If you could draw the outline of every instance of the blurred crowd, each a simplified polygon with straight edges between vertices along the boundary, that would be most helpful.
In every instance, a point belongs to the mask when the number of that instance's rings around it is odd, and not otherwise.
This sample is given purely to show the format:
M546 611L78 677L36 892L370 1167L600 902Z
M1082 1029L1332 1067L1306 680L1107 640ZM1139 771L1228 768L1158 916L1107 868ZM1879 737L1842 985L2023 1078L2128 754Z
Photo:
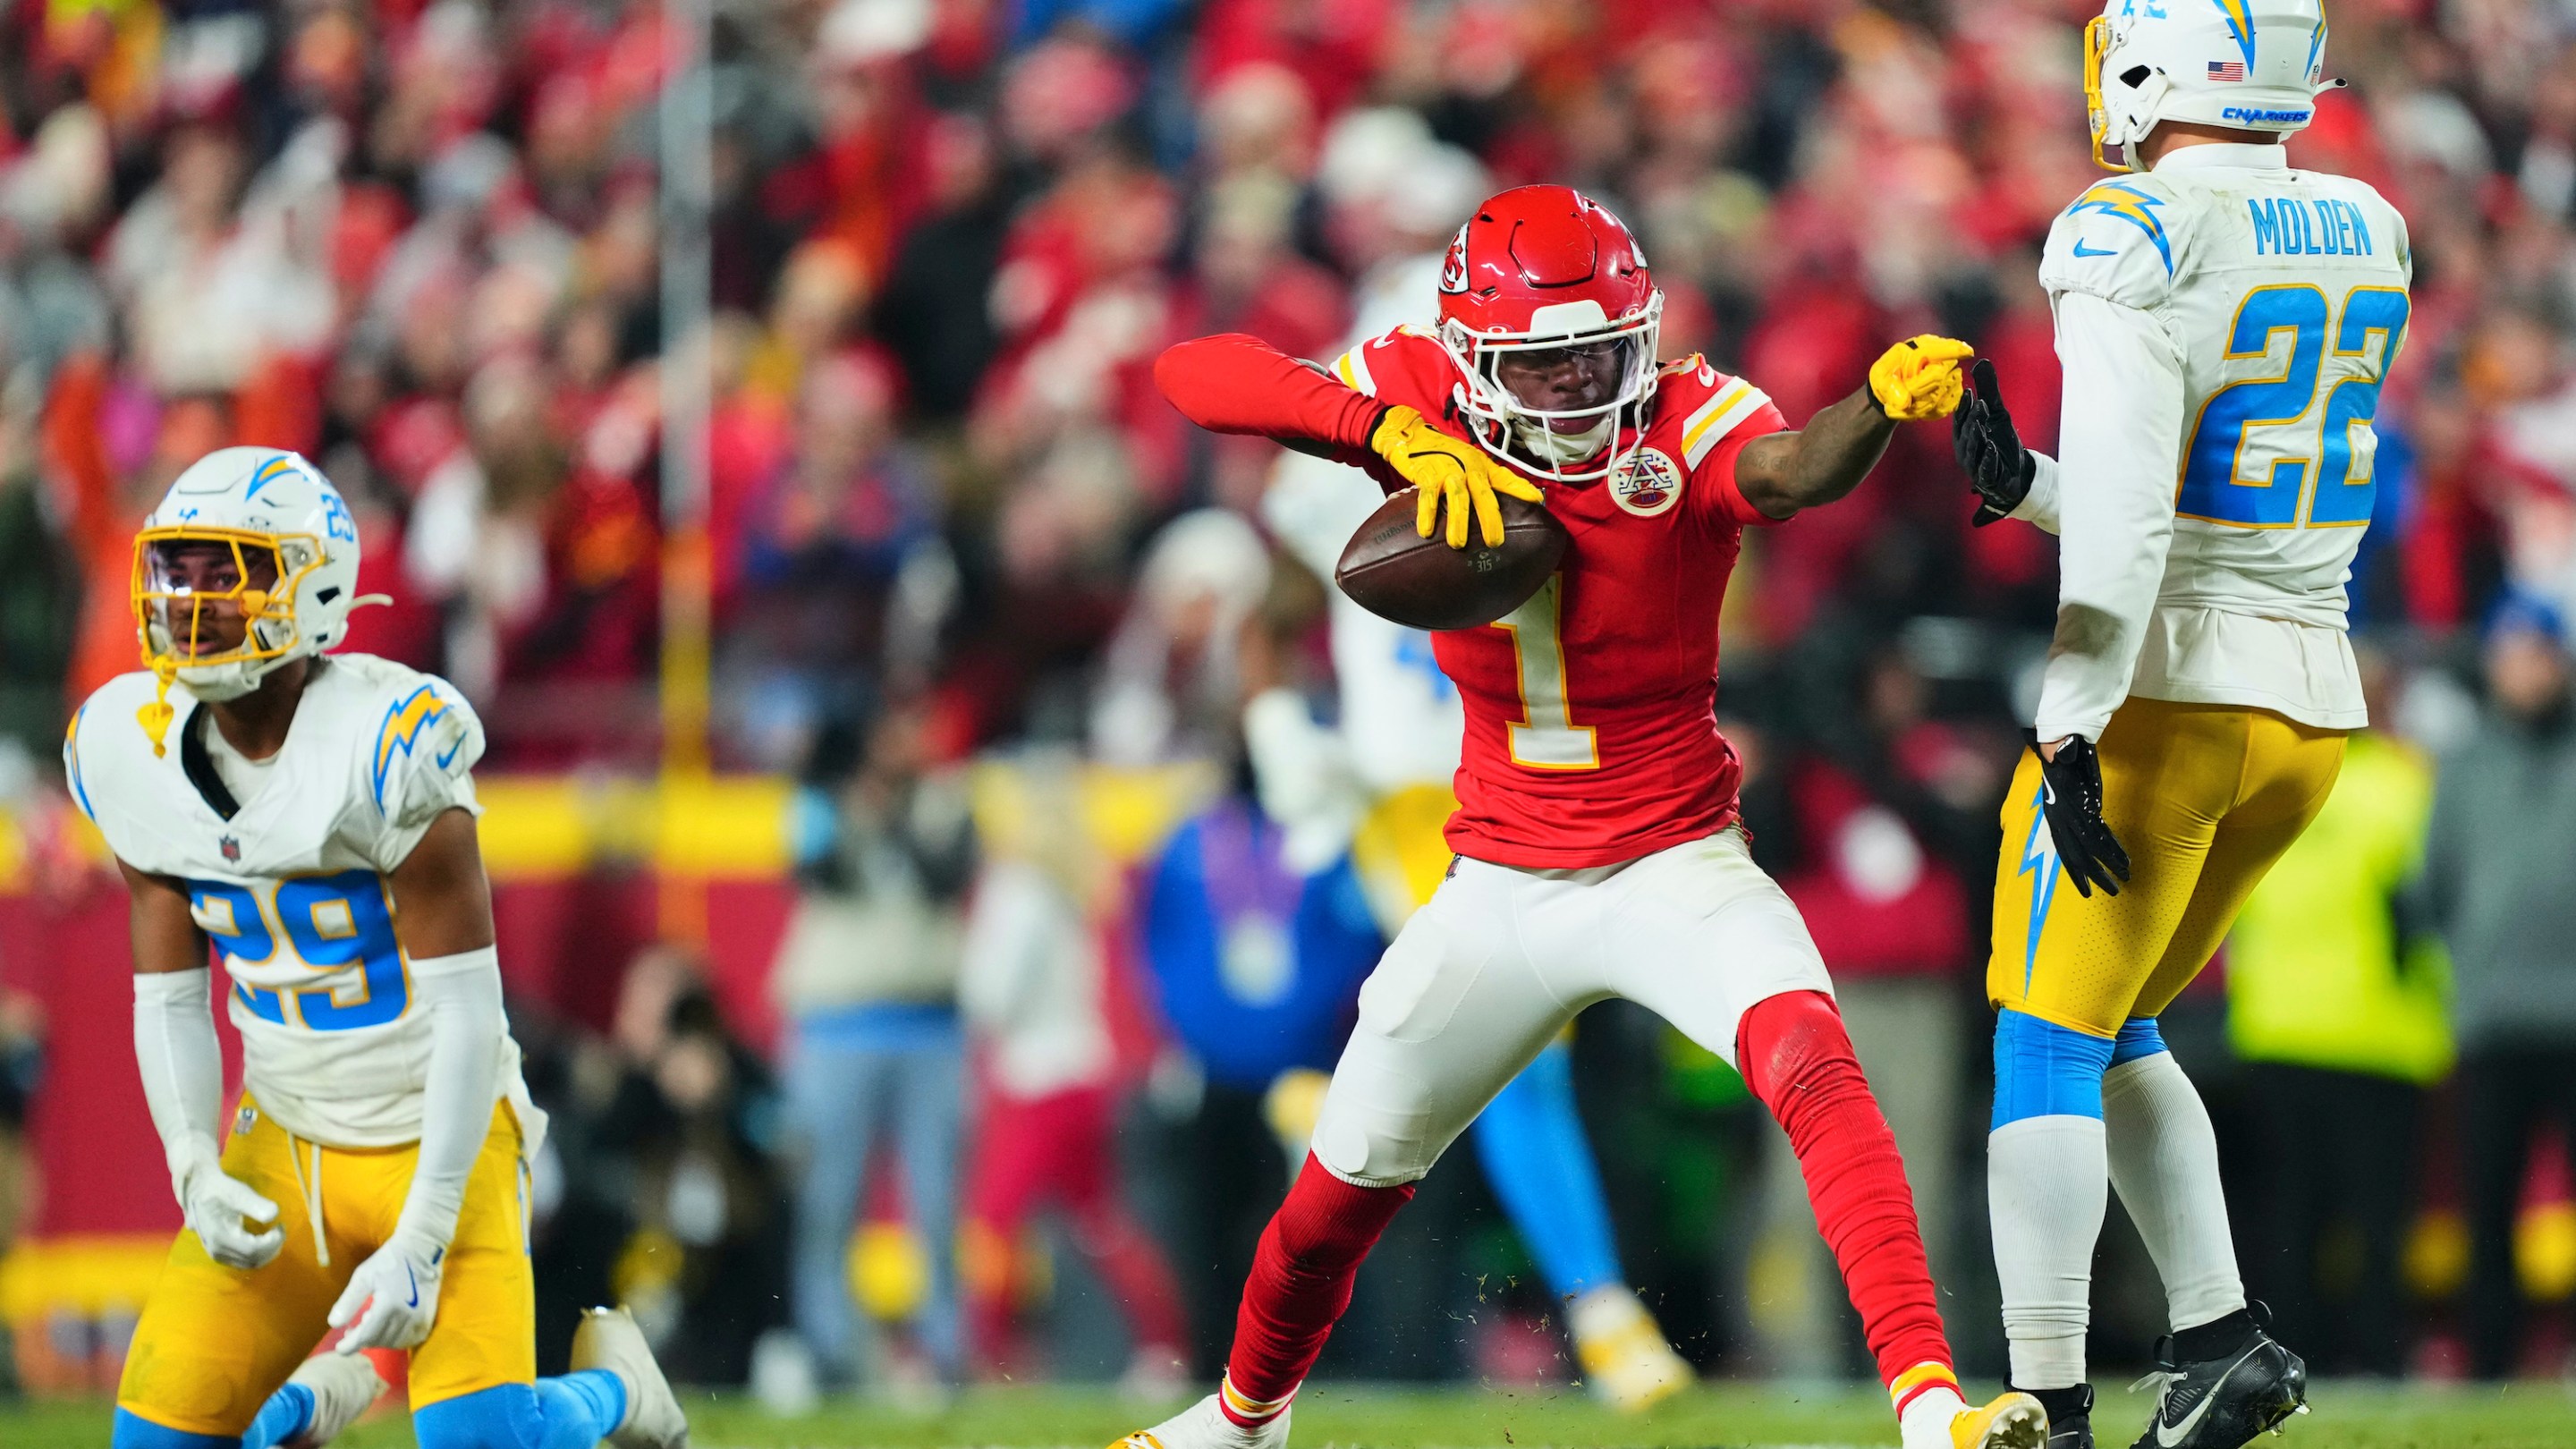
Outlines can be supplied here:
M447 674L492 728L491 770L648 766L656 757L664 356L707 360L718 764L802 774L800 904L775 974L789 1038L773 1061L745 1046L676 954L637 964L611 1037L525 1023L561 1131L539 1251L549 1301L660 1284L688 1375L823 1386L889 1364L925 1385L1028 1360L1151 1377L1206 1363L1276 1173L1258 1101L1157 1039L1134 923L1145 886L1056 829L1079 765L1201 763L1231 800L1249 674L1330 695L1317 582L1259 531L1271 445L1194 433L1154 393L1148 365L1170 341L1232 329L1323 359L1360 316L1433 303L1403 288L1486 188L1544 179L1587 188L1635 226L1668 299L1662 344L1754 378L1795 421L1851 389L1888 339L1940 329L1992 356L2031 444L2052 446L2058 386L2036 244L2088 178L2075 0L798 0L714 6L713 320L704 339L664 337L656 103L676 46L648 0L0 0L0 797L39 797L67 704L133 662L126 540L180 467L234 441L300 449L347 494L367 547L352 646ZM2576 593L2576 13L2548 0L2330 0L2332 93L2292 157L2378 184L2411 220L2415 318L2379 415L2378 512L2350 590L2385 729L2351 766L2350 860L2294 870L2169 1031L2248 1165L2238 1224L2274 1302L2350 1336L2329 1368L2502 1372L2566 1351L2565 1326L2521 1335L2522 1303L2576 1288L2576 1216L2552 1219L2576 1152L2527 1152L2544 1122L2576 1132L2576 813L2562 628ZM2054 610L2051 541L2017 525L1975 531L1944 436L1911 429L1855 498L1750 541L1727 616L1723 720L1750 764L1746 809L1764 860L1808 912L1905 1145L1968 1353L1984 1352L1981 972L1996 815ZM1762 1272L1815 1279L1773 1151L1729 1074L1616 1007L1586 1018L1577 1067L1638 1277L1689 1354L1719 1364L1840 1369L1852 1334L1829 1307L1791 1322L1743 1287ZM1471 1184L1452 1184L1400 1226L1338 1352L1378 1375L1526 1368L1514 1346L1418 1313L1524 1271ZM1006 754L1026 767L1018 838L977 841L953 767ZM1026 1343L1015 1309L1090 1294L1123 1310L1131 1353L1059 1323L1053 1350ZM2333 971L2367 971L2371 1008L2300 1025ZM1066 1279L1030 1267L1028 1214L1053 1206ZM2143 1358L2154 1315L2111 1295L2102 1330Z

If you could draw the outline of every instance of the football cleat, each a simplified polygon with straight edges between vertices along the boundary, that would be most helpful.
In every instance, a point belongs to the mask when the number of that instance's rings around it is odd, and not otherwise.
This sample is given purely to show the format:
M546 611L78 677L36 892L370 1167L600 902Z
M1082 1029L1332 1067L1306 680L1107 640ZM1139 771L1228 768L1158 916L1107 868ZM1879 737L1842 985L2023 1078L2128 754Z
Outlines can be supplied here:
M306 1388L314 1398L311 1413L303 1432L284 1441L283 1449L321 1449L360 1418L382 1393L386 1385L368 1354L327 1352L304 1360L286 1381Z
M2160 1394L2156 1412L2132 1449L2237 1449L2298 1413L2305 1413L2306 1371L2305 1362L2268 1335L2268 1311L2259 1303L2225 1321L2159 1340L2158 1370L2142 1378L2133 1389L2155 1388ZM2183 1357L2198 1347L2183 1340L2218 1329L2237 1341L2225 1351L2201 1357Z
M1257 1427L1240 1426L1223 1412L1218 1395L1209 1395L1160 1425L1133 1432L1111 1445L1108 1449L1286 1449L1291 1410L1286 1407Z
M630 1312L623 1308L596 1307L585 1311L574 1335L569 1359L572 1370L603 1369L615 1375L627 1389L627 1409L623 1421L606 1437L618 1449L684 1449L690 1437L684 1412Z
M2068 1388L2024 1391L2039 1401L2048 1414L2049 1430L2046 1449L2094 1449L2095 1443L2090 1424L2090 1413L2094 1405L2094 1394L2090 1384L2079 1384Z
M2050 1426L2047 1412L2033 1395L2010 1390L1982 1407L1963 1408L1951 1421L1950 1436L1955 1449L2050 1449Z
M1668 1345L1656 1321L1628 1287L1615 1285L1594 1289L1575 1302L1569 1315L1579 1363L1589 1388L1602 1401L1621 1412L1641 1412L1683 1391L1696 1379L1693 1369Z

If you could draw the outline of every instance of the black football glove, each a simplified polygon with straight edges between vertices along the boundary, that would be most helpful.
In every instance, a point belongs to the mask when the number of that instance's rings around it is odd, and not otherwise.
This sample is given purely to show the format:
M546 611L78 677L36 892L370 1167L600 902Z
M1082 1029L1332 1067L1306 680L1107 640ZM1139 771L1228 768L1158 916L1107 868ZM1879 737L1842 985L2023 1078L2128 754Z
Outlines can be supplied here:
M2118 895L2120 883L2130 878L2130 860L2103 817L2103 790L2098 755L2092 741L2078 735L2065 738L2052 761L2043 754L2040 760L2044 786L2042 807L2057 855L2080 895L2089 898L2096 884L2108 895ZM2033 733L2029 743L2036 754L2040 743Z
M1980 528L2008 516L2025 498L2036 472L2036 461L2021 443L1999 391L1995 368L1990 360L1979 359L1972 368L1970 390L1952 416L1955 457L1981 500L1971 523Z

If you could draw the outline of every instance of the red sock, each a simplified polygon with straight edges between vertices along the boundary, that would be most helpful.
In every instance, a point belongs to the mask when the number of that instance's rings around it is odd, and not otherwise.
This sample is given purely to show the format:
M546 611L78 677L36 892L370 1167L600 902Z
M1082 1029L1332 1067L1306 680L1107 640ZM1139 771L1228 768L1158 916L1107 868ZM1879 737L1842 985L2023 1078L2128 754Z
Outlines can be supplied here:
M1309 1154L1295 1184L1261 1236L1241 1304L1221 1402L1228 1417L1247 1425L1261 1423L1281 1410L1312 1367L1334 1323L1349 1304L1357 1268L1397 1210L1415 1194L1413 1184L1367 1189L1341 1182Z
M1801 1167L1820 1229L1836 1258L1898 1412L1925 1388L1957 1385L1915 1214L1896 1144L1864 1078L1833 1000L1812 990L1769 997L1746 1014L1739 1029L1739 1057L1747 1083L1785 1129Z

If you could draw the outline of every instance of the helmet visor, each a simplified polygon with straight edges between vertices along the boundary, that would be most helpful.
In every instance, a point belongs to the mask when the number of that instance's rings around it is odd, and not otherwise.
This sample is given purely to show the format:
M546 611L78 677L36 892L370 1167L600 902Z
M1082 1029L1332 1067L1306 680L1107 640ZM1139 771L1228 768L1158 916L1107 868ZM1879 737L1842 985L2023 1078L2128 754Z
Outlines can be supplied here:
M1641 395L1653 363L1649 350L1653 333L1649 327L1635 327L1568 340L1563 338L1479 343L1476 361L1482 378L1509 410L1525 418L1543 420L1553 431L1580 432Z
M136 539L131 601L147 660L166 659L183 667L275 658L295 641L292 600L301 575L319 564L320 550L310 538L223 528L178 526L146 529Z

